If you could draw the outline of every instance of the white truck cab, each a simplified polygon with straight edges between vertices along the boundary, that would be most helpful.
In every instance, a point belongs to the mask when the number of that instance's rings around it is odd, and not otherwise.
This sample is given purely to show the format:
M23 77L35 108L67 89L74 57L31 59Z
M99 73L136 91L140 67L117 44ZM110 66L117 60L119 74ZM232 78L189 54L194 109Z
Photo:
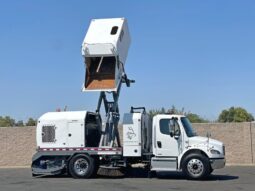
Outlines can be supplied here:
M190 123L187 117L180 115L165 115L156 115L153 119L153 123L152 140L153 144L152 149L154 157L152 157L151 166L151 170L160 171L168 171L183 170L189 177L194 178L201 177L211 173L215 169L219 168L223 168L225 164L225 152L224 145L222 142L206 137L197 136Z

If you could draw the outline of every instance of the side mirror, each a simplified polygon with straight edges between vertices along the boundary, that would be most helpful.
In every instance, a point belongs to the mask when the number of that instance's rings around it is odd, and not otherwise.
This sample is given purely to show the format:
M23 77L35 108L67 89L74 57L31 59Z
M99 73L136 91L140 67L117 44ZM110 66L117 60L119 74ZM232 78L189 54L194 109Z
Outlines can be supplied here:
M177 122L175 118L171 119L173 120L170 120L169 124L169 128L170 136L176 138L174 139L178 139L180 135L178 124L176 124Z
M169 125L169 132L171 137L173 137L175 134L175 124L174 120L170 120Z
M174 135L174 130L170 130L170 136L173 137Z

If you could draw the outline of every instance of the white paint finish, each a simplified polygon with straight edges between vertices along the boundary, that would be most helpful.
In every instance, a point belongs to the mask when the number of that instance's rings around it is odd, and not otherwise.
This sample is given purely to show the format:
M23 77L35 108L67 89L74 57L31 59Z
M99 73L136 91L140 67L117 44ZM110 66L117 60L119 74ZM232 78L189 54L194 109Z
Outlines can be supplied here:
M52 120L56 121L69 120L78 120L85 119L85 118L87 111L64 111L62 112L48 112L42 115L38 120L41 121L48 121Z
M181 161L186 152L187 152L194 149L199 150L200 150L205 153L210 158L225 158L225 155L223 153L223 143L219 141L209 138L196 136L192 137L187 136L183 125L181 121L181 118L186 116L180 115L160 115L162 114L154 116L153 121L153 153L154 155L159 157L161 156L165 157L170 156L174 156L178 157L178 165ZM172 137L165 135L160 132L160 122L159 124L160 119L171 119L172 117L177 118L181 133L181 136L177 140ZM218 150L221 153L212 155L210 151L212 149ZM157 141L161 141L162 145L162 148L158 148ZM181 169L179 165L177 171L178 170Z
M131 145L127 146L123 146L123 156L126 157L141 157L141 146L138 145L134 146Z
M179 150L182 143L182 139L181 136L177 139L168 135L164 134L160 132L160 120L169 119L169 121L172 117L170 115L166 115L164 116L158 116L155 118L156 122L156 145L155 143L156 147L155 150L157 151L155 152L156 156L165 156L163 157L169 156L174 157L178 157L179 155L180 150ZM161 148L159 147L157 142L161 142Z
M152 157L151 162L151 170L158 171L176 171L177 169L177 158L165 158L167 157L162 158Z
M82 91L116 91L121 81L122 76L124 71L123 65L125 64L131 40L128 29L127 20L123 18L111 18L107 19L93 19L91 22L86 35L82 44L82 54L85 59L86 64L88 57L106 57L113 56L116 58L115 75L115 86L112 88L93 89L82 87ZM118 27L117 33L113 35L111 33L112 27ZM116 62L121 61L118 63Z
M55 148L68 147L73 147L68 144L69 140L71 145L78 144L74 147L81 147L81 142L85 143L84 136L85 138L84 131L85 119L87 111L72 111L70 112L50 112L46 113L39 118L37 127L36 136L37 146L44 148ZM42 142L42 127L45 125L53 125L56 127L55 134L55 142L49 143ZM69 123L79 124L79 128L77 128L77 129L73 127L74 129L69 128ZM69 131L73 133L74 135L70 141L68 135ZM75 139L80 140L75 143L72 139Z
M141 147L142 143L141 136L141 124L142 114L140 113L133 113L131 118L132 118L132 123L127 124L123 124L123 155L126 156L141 156Z
M102 44L85 44L84 47L84 51L83 49L84 53L83 54L87 57L91 57L108 56L117 56L117 53L115 48L113 44L107 43L102 43L104 44L100 43Z
M175 115L163 114L159 114L153 117L152 136L152 150L154 155L157 156L177 156L183 151L183 147L185 140L186 134L181 124L180 123L180 118L182 117L186 117L183 115ZM160 119L169 119L174 118L172 117L178 118L178 123L181 129L181 136L179 137L180 139L179 141L173 140L175 138L165 135L163 135L160 131L159 123ZM165 145L167 144L168 145L161 149L159 150L158 151L157 141L163 141Z
M81 123L80 121L78 122L68 122L68 129L67 146L70 147L84 147L85 141L84 123L84 122Z
M82 54L84 57L99 56L97 55L119 56L120 62L125 63L128 51L128 50L131 40L129 33L127 22L127 20L123 18L110 18L108 19L93 19L91 22L86 35L82 44ZM112 27L114 27L115 26L119 27L118 28L117 33L114 35L111 34Z

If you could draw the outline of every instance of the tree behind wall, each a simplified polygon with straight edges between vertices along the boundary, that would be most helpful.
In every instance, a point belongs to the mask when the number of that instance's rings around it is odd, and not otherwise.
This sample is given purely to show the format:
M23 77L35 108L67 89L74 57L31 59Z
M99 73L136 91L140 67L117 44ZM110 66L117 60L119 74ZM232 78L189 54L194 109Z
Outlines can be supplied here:
M209 122L209 121L201 117L197 114L196 114L189 112L185 112L184 108L180 109L178 109L174 106L173 105L170 109L166 109L163 107L160 109L155 109L149 110L148 114L152 117L158 114L175 114L184 115L189 119L191 123L205 123Z
M11 127L15 126L15 120L10 117L11 116L6 116L4 117L0 116L0 127Z
M218 121L221 122L249 122L254 121L254 117L243 108L239 107L231 107L231 108L223 110L220 114L218 118Z
M29 118L26 124L26 126L36 126L36 120L32 119L34 118Z
M187 113L185 114L187 118L188 118L191 123L208 123L209 121L208 120L203 118L196 114L192 113Z
M24 123L23 120L20 120L16 122L15 126L20 127L24 127Z

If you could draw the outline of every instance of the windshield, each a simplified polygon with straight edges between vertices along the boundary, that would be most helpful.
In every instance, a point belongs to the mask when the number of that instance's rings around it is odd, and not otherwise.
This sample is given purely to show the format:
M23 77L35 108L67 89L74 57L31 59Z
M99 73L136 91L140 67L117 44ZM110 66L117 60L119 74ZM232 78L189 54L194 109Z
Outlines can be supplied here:
M188 137L191 137L196 136L196 132L194 131L190 122L188 119L189 118L183 117L181 117L181 121L185 130L186 133Z

